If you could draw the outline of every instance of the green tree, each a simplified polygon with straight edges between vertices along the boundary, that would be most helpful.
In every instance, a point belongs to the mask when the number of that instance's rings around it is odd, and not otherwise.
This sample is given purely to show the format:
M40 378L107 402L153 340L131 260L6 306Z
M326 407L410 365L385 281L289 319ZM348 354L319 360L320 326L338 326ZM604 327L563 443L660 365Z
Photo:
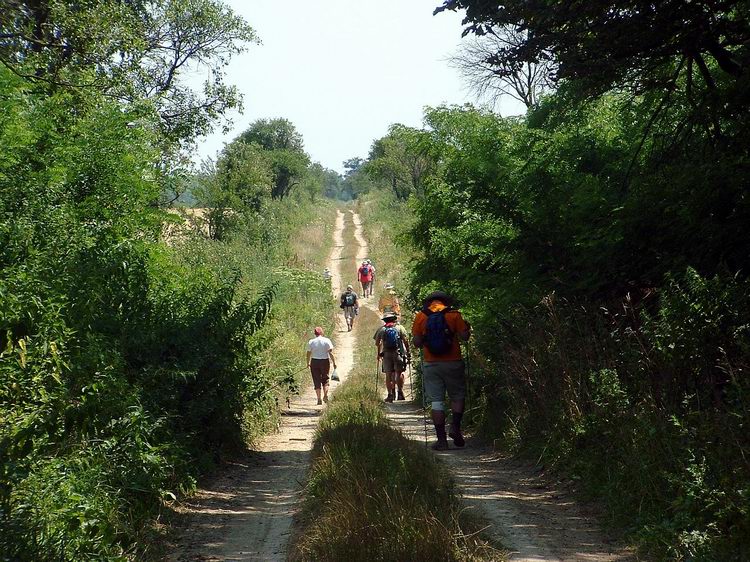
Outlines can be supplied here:
M234 141L224 148L215 164L211 160L204 162L194 193L200 206L205 208L206 231L210 239L222 240L240 223L257 220L258 214L262 209L264 202L270 198L272 183L271 164L267 152L256 144L247 144L241 141Z
M50 90L62 88L91 88L137 108L145 115L152 112L157 116L149 122L160 129L164 142L190 142L194 136L206 134L217 118L240 106L240 98L236 88L224 82L226 65L232 56L245 50L248 43L257 41L255 33L245 21L219 0L144 0L123 2L118 0L53 0L46 2L5 2L0 23L0 63L40 87ZM182 78L197 65L204 67L209 77L200 92L192 90Z
M343 180L340 174L334 170L326 169L324 171L324 195L329 198L334 199L344 199L342 192L343 187L342 186Z
M275 199L282 199L288 196L295 186L299 185L306 173L310 161L309 157L304 151L302 137L291 122L282 118L274 119L261 119L255 122L244 132L239 136L239 140L248 144L256 143L266 150L269 156L273 173L273 188L270 196Z
M750 49L746 40L750 33L747 5L743 2L726 2L722 0L707 0L695 3L635 0L594 2L587 1L530 3L522 0L508 0L498 3L475 0L446 0L436 11L466 9L466 31L481 35L509 27L524 32L523 40L515 44L509 44L496 52L498 64L509 67L527 62L544 62L552 58L558 66L556 78L578 80L597 93L626 84L636 84L650 89L671 85L672 68L676 60L685 59L688 68L693 62L708 85L715 83L714 70L736 78L746 75L750 58ZM717 66L711 71L712 62Z
M406 199L411 194L422 195L425 179L435 171L435 163L431 155L425 150L423 133L415 129L398 124L391 126L387 135L373 142L367 162L362 169L374 179L386 182L399 199Z

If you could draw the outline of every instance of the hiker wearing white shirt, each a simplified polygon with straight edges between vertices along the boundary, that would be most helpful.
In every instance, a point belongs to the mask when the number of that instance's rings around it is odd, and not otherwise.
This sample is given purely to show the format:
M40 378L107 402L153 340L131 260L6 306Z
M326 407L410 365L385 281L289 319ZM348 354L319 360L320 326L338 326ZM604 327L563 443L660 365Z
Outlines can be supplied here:
M320 327L315 327L314 331L315 337L308 341L306 355L307 367L310 369L317 398L317 404L320 405L324 402L328 402L329 374L331 363L336 369L336 362L333 353L333 345L330 339L323 336L323 329ZM321 388L323 392L323 396L321 401Z

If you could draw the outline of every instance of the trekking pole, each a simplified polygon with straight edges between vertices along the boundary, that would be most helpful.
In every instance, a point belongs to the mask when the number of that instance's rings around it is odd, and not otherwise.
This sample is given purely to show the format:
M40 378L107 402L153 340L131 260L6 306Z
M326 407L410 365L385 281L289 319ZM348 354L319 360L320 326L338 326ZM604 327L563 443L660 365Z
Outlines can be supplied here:
M422 390L423 407L422 414L424 425L424 433L425 447L428 448L427 434L428 430L427 417L427 400L425 388L424 365L423 352L420 352L420 367Z
M472 403L471 402L471 384L470 379L471 349L471 345L469 341L466 341L466 361L465 368L466 372L465 376L466 380L466 398L464 406L464 411L465 413L469 411L468 404Z
M378 387L380 374L380 370L379 366L380 362L380 357L378 356L376 363L376 368L375 385L375 389L376 395L378 392Z
M408 367L409 378L410 386L410 400L414 401L413 400L414 396L413 378L412 375L412 369L411 360L409 360Z

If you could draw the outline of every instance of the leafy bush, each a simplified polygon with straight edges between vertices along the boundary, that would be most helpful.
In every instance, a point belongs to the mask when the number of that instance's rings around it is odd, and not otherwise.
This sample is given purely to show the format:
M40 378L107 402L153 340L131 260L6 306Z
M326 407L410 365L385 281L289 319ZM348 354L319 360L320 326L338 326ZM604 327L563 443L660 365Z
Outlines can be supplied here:
M169 246L160 241L165 214L155 206L163 187L157 136L146 127L131 126L141 116L92 93L33 89L5 69L0 69L0 140L5 146L0 162L0 542L0 559L13 561L142 559L153 555L151 521L164 509L164 502L192 488L197 477L225 453L272 427L278 398L295 389L294 373L302 362L302 339L311 324L328 324L330 293L319 276L294 265L291 235L315 221L310 200L296 208L269 207L266 222L245 231L237 230L222 244L190 238ZM311 249L310 263L325 253L329 239L322 235ZM282 352L270 349L280 341Z
M691 119L696 107L679 91L662 113L663 95L649 92L633 97L614 90L593 98L581 97L576 83L566 83L521 118L505 118L466 106L428 110L421 146L440 166L425 182L425 196L415 200L411 240L418 258L410 274L412 303L437 287L456 295L474 330L470 414L485 433L503 439L509 450L525 453L557 466L580 480L583 490L605 500L611 519L660 557L711 560L739 559L747 544L748 512L743 506L750 477L747 434L748 302L748 224L746 120L733 120L721 142Z

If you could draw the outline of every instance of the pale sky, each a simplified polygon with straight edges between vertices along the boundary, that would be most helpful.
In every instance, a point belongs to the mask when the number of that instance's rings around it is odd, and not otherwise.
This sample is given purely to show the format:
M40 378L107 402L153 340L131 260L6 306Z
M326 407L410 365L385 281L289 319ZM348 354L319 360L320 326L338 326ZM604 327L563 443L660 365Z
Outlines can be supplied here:
M226 135L219 132L199 141L197 159L213 156L258 118L288 118L302 134L306 150L314 161L341 172L343 161L354 156L366 157L372 141L384 135L392 122L421 127L424 107L473 101L457 72L445 61L461 43L462 13L445 12L433 17L432 11L442 0L227 0L228 4L248 21L262 41L234 59L228 68L227 82L238 86L244 97L244 114L233 114L232 130ZM503 114L521 112L516 103L499 108Z

